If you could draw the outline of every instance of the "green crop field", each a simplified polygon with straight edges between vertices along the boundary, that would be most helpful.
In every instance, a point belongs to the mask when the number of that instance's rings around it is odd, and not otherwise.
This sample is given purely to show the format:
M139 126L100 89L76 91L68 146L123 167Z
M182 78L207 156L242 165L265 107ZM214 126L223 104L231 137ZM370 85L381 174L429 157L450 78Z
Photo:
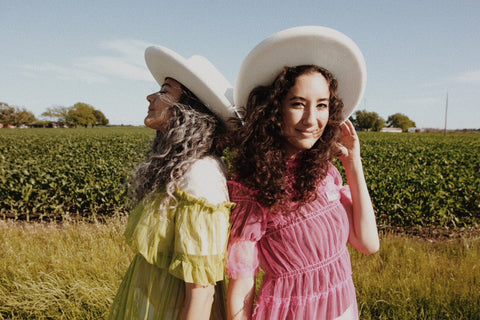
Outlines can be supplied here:
M95 128L93 129L46 129L0 130L0 212L3 218L25 220L63 220L67 217L77 219L91 219L123 213L128 202L126 195L126 181L136 164L143 158L152 138L153 131L143 128Z
M155 134L151 129L136 127L109 127L88 129L0 129L0 216L4 219L24 220L61 221L66 219L101 220L105 217L126 214L129 202L126 192L128 178L135 166L144 156ZM375 208L380 229L392 227L413 230L435 228L452 229L472 227L478 227L480 219L480 134L436 134L424 133L416 134L360 133L362 153L367 181Z
M480 134L430 134L424 133L412 134L365 133L360 135L366 177L380 226L389 226L415 228L428 227L455 228L463 228L471 226L479 226L480 218Z

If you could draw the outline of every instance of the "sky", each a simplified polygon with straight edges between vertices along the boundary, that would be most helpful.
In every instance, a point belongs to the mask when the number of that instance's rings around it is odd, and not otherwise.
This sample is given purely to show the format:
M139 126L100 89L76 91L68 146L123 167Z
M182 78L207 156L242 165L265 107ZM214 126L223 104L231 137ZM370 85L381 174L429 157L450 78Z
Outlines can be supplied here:
M49 108L60 106L69 107L78 102L84 102L102 111L112 124L142 125L148 108L147 95L159 89L144 63L144 49L151 45L166 46L187 58L195 54L206 56L233 85L242 61L253 47L270 35L288 28L305 25L327 26L343 32L357 43L366 60L368 76L365 94L357 109L377 113L386 120L395 113L405 114L420 128L444 128L446 118L448 129L480 129L480 4L478 0L406 0L400 1L360 0L352 1L256 0L151 1L103 0L0 0L0 102L29 110L38 118Z

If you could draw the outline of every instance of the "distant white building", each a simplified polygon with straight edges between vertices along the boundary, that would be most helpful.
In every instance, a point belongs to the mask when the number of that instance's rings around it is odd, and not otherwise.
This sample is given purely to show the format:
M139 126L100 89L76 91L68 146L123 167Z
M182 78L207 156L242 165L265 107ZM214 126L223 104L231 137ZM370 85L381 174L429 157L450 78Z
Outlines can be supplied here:
M402 129L401 128L389 127L385 127L381 129L381 132L385 132L398 133L402 133Z

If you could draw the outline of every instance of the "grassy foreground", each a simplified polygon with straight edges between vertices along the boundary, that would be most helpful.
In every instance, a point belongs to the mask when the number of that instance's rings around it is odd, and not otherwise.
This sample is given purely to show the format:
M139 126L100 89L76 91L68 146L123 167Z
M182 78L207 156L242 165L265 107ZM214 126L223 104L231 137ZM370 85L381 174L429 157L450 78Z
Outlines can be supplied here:
M104 223L93 224L78 222L55 224L0 221L0 313L0 319L104 319L132 255L123 238L124 221L113 219ZM380 253L366 257L352 250L352 260L361 319L480 319L480 236L471 235L465 238L432 241L386 234L382 236Z
M0 319L101 319L105 318L122 276L132 255L123 238L123 224L118 220L112 220L106 223L91 224L80 222L59 224L11 222L0 221L0 274Z

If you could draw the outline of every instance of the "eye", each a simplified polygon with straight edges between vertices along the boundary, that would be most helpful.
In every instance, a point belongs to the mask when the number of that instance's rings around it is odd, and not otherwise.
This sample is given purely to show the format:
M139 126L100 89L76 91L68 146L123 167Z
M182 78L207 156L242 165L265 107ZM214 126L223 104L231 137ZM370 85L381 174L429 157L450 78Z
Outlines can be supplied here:
M328 108L328 105L323 103L322 104L318 104L317 107L317 109L321 109Z
M291 105L292 108L303 108L304 106L304 104L302 102L298 101L296 102L292 102Z

